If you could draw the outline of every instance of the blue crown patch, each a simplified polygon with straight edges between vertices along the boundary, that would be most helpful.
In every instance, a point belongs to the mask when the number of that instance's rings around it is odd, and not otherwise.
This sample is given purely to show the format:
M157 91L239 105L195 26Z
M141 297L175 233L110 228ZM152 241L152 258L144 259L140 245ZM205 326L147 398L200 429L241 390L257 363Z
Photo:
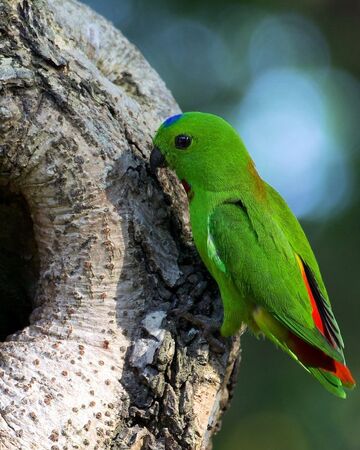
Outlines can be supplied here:
M182 115L183 114L176 114L166 119L163 123L163 127L168 127L178 120L179 120Z

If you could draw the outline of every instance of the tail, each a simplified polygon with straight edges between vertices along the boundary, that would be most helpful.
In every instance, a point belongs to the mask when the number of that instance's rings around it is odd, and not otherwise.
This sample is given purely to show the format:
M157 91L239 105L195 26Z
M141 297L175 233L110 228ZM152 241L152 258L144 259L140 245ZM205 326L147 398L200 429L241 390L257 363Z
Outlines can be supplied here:
M268 312L264 308L258 307L253 312L253 318L256 324L263 333L272 341L286 352L310 373L331 393L341 398L346 398L344 387L350 389L354 388L356 383L350 371L346 365L329 356L324 352L306 342L286 328L279 322Z
M338 377L331 373L322 369L312 368L314 367L308 367L307 369L328 391L337 396L344 399L346 398L346 393L343 388L343 386L351 389L355 387L355 382L351 385L345 385ZM352 379L351 373L348 368L344 366L349 373Z

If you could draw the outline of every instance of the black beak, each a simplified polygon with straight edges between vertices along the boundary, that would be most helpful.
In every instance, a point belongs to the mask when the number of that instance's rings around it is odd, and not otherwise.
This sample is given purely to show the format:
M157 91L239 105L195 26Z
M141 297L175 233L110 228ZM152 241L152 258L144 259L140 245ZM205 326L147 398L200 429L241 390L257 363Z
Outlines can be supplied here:
M165 167L165 158L158 148L154 147L152 150L150 157L150 170L152 174L155 174L158 167Z

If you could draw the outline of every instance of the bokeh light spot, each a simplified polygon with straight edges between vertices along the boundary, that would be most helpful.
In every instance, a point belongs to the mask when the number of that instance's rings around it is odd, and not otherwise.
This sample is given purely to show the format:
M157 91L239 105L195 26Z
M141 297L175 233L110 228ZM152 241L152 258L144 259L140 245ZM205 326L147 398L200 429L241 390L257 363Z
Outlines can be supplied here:
M317 28L309 21L299 15L291 14L284 14L275 16L268 16L260 21L252 34L248 54L250 67L253 74L257 74L271 68L282 66L296 66L307 67L315 65L328 66L330 57L328 46L324 38Z
M318 216L336 211L340 207L348 185L348 176L346 155L337 144L336 137L328 124L325 97L315 78L305 72L292 69L274 69L256 78L249 88L238 110L237 127L256 163L261 175L283 195L296 214L301 217L311 214ZM331 185L336 187L336 195L329 195Z

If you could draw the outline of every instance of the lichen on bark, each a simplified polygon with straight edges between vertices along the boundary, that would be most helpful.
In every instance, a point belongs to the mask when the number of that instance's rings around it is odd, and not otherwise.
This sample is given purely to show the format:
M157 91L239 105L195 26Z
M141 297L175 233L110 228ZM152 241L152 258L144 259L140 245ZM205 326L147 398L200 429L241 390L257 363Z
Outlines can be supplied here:
M0 213L12 235L20 234L17 256L29 266L18 274L28 274L24 281L32 310L28 320L0 344L0 447L6 449L210 449L212 435L228 402L238 361L239 338L228 340L222 353L214 352L195 322L183 319L179 311L191 316L221 320L222 309L216 286L204 269L191 243L186 216L186 199L175 177L169 173L162 173L159 182L150 175L148 166L151 138L162 119L180 110L163 82L138 51L108 22L83 5L71 0L4 0L0 6L1 51L0 56L0 191ZM17 209L25 212L26 237L19 223L15 232L11 221L16 221ZM4 255L4 229L0 236L0 249ZM15 275L8 261L5 268Z

